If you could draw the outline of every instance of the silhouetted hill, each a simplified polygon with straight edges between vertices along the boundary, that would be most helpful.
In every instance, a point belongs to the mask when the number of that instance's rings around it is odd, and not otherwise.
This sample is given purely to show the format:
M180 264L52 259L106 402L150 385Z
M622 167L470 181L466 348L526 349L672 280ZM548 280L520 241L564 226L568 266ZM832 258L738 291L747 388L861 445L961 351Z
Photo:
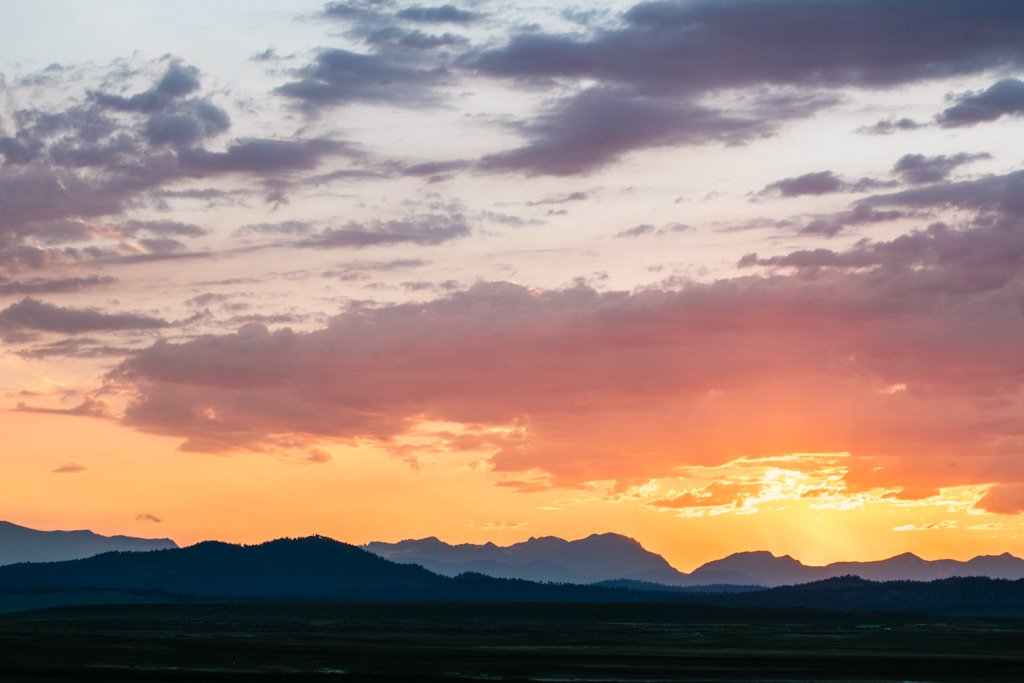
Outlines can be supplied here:
M49 562L80 559L111 551L129 551L134 552L178 548L171 539L148 539L123 536L103 536L87 530L65 531L39 531L4 521L0 521L0 566L22 562Z
M927 583L905 581L877 583L854 577L842 577L793 586L739 592L733 587L715 592L679 588L666 590L648 583L628 581L599 586L541 583L466 573L453 578L438 576L416 565L393 563L357 547L320 537L282 539L254 546L207 542L181 549L160 550L147 553L111 552L85 559L52 563L26 563L0 567L0 595L27 606L29 593L46 598L36 604L98 603L108 591L112 602L155 602L228 600L255 602L307 601L316 602L452 602L628 603L655 602L741 608L787 608L871 611L916 611L942 614L1024 616L1024 580L1011 581L982 578L950 578Z
M161 592L174 594L230 598L338 600L375 596L410 598L418 596L422 590L437 588L444 579L417 566L392 563L352 546L321 537L310 537L296 540L282 539L254 546L242 546L210 541L185 548L141 553L111 552L75 561L41 564L22 564L0 567L0 591L102 589Z
M583 584L622 578L648 581L671 585L685 583L686 575L676 570L661 556L646 550L635 540L618 534L606 533L592 535L582 539L570 541L555 537L541 537L504 547L489 543L481 545L468 544L450 545L434 537L390 543L376 542L367 544L364 548L380 556L396 562L419 564L432 571L447 576L456 576L465 572L474 572L494 577Z

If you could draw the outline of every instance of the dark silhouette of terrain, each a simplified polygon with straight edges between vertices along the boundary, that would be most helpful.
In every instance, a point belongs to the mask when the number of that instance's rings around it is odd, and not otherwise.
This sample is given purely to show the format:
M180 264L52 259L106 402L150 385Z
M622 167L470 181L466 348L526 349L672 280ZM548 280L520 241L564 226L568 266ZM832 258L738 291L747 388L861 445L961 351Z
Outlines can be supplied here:
M96 592L111 591L110 602L167 602L172 595L179 601L241 601L501 603L505 602L578 603L684 603L740 608L783 608L874 611L914 611L957 615L1024 616L1024 582L974 577L951 578L930 582L873 582L854 577L835 578L799 585L757 590L661 590L649 584L594 586L531 582L518 579L501 579L474 573L445 578L416 565L391 562L355 546L316 536L298 539L282 539L249 547L209 541L186 548L139 553L112 552L80 560L52 563L27 563L0 567L0 596L23 598L26 594L45 595L47 605L83 603L78 594L89 593L88 602L97 603Z
M178 548L171 539L148 539L123 536L103 536L87 530L65 531L39 531L4 521L0 521L0 566L22 562L49 562L79 559L111 551L143 551Z

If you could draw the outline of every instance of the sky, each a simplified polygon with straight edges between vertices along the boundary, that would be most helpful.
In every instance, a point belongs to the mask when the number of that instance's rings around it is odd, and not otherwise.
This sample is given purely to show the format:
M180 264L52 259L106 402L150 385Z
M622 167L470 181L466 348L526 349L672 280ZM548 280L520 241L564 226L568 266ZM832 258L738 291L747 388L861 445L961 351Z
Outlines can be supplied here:
M626 534L685 571L733 551L763 549L815 563L877 559L908 551L931 558L1024 552L1024 7L1000 0L726 0L539 2L374 0L205 2L0 0L0 355L0 518L35 528L248 543L318 533L352 543L436 536L446 541L507 544L546 535Z

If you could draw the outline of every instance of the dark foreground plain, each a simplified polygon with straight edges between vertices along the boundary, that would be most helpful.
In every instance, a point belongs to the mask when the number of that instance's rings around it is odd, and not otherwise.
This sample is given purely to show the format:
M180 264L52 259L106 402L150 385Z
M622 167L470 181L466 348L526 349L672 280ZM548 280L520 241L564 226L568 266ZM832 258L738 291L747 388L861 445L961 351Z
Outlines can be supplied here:
M676 604L446 604L326 605L215 604L211 605L142 605L65 607L0 616L0 681L236 681L303 680L380 681L392 680L623 681L891 682L1021 681L1024 674L1024 620L935 617L925 615L727 608Z

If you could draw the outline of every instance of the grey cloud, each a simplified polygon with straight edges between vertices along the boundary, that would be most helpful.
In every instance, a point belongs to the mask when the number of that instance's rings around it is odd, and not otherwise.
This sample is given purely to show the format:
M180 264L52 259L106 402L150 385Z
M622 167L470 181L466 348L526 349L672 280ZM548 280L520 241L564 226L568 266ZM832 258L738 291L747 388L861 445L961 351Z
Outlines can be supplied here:
M841 192L865 192L898 185L895 181L884 181L871 178L862 178L855 181L846 181L831 171L809 173L794 177L783 179L770 184L763 188L757 195L775 195L787 198L810 195L820 195Z
M402 169L402 174L410 176L433 176L467 168L472 166L472 162L461 160L453 160L451 161L427 162L413 165Z
M1024 114L1024 81L1014 78L1008 78L999 81L984 91L966 94L958 98L957 103L937 116L937 121L941 126L948 127L968 126L983 122L993 121L1003 116L1015 116Z
M312 223L305 221L289 220L275 223L264 223L243 225L235 231L235 235L248 235L252 234L271 235L304 235L309 233L313 227Z
M13 281L0 277L0 295L17 295L72 292L80 291L84 289L116 283L118 278L106 276L94 276L83 277L68 277L52 279L38 278L19 281Z
M180 253L186 251L187 247L183 242L169 238L143 238L138 240L140 245L145 248L148 254L163 255Z
M431 50L443 47L449 47L468 44L468 38L450 33L438 34L428 34L418 30L409 31L396 27L385 27L369 32L365 38L366 42L377 47L385 47L409 50Z
M1021 274L1024 261L1024 232L1018 226L998 224L968 229L956 229L942 223L937 223L884 242L861 240L853 248L840 252L826 249L800 250L779 256L760 257L756 254L747 254L739 262L739 267L764 266L817 270L878 269L893 281L893 288L908 287L905 294L912 294L907 281L916 280L915 287L947 292L976 292L1000 288Z
M93 93L93 99L102 106L125 112L151 113L164 107L173 100L191 93L199 88L198 69L184 64L179 61L174 61L153 88L129 97L126 97L99 92Z
M332 270L326 271L321 275L326 278L337 278L343 281L355 281L369 278L371 273L409 270L419 268L430 264L430 261L421 259L396 259L385 261L352 261Z
M631 228L625 229L615 234L615 237L620 238L629 238L642 236L651 234L655 232L656 228L653 224L640 224Z
M896 206L926 209L951 207L973 210L983 213L993 212L1019 218L1024 216L1024 171L1017 171L1004 175L993 175L975 180L943 183L865 198L858 203L868 206Z
M476 13L460 9L450 4L439 6L412 6L399 11L396 16L401 19L414 22L425 23L445 23L468 24L476 21L481 17Z
M625 229L615 234L614 237L619 238L632 238L653 235L664 235L672 233L678 233L691 231L694 227L677 222L669 224L659 228L652 224L640 224L631 228Z
M960 166L977 160L992 158L989 153L959 153L951 156L942 155L927 157L921 154L906 154L898 160L892 171L908 183L917 184L933 183L946 180L951 172Z
M28 329L69 334L76 334L84 332L166 328L171 324L164 320L143 315L123 313L112 314L90 309L79 309L62 307L30 298L24 298L19 302L12 304L0 312L0 328Z
M208 234L208 230L194 224L162 219L156 220L149 220L131 219L117 223L118 229L128 235L133 235L143 231L158 236L166 236L171 235L185 237L198 237Z
M212 152L200 149L181 150L179 157L184 168L191 171L208 173L241 172L261 174L313 169L327 156L348 152L346 145L324 138L305 140L284 140L251 138L235 141L223 152Z
M41 359L57 357L86 358L125 357L133 351L129 348L107 344L98 339L87 337L71 337L49 343L36 345L29 348L19 349L16 353L23 358L32 359Z
M805 195L817 195L831 193L840 191L843 186L842 180L831 171L809 173L799 176L785 179L769 184L762 190L760 194L777 194L783 197L793 197Z
M229 130L228 114L196 94L199 89L198 71L175 60L149 90L128 96L92 92L81 104L66 90L81 86L69 80L80 75L54 76L49 88L67 103L17 110L12 117L16 129L0 140L0 150L7 160L0 178L0 267L32 267L98 259L113 262L125 257L120 245L111 243L124 235L145 235L152 253L131 258L153 258L185 251L167 240L200 237L205 230L168 221L108 220L96 231L87 222L96 217L116 217L149 193L152 207L164 210L169 199L190 197L211 201L224 201L226 197L243 196L251 190L228 192L210 189L170 191L167 186L188 177L246 173L256 176L264 186L264 197L280 203L297 180L296 175L314 168L330 154L358 156L350 146L328 139L236 139L215 150L204 148L205 140ZM105 74L109 82L121 82L126 75L117 70ZM86 82L99 76L90 72Z
M341 0L325 4L321 13L323 17L334 19L350 19L359 18L368 15L375 15L388 7L391 3L387 0Z
M350 222L345 227L328 229L293 244L298 247L309 248L357 248L407 243L407 244L434 245L469 235L471 230L461 215L417 215L406 219L362 223Z
M550 197L525 203L528 206L537 206L559 204L586 200L589 196L588 192L577 191L564 195Z
M735 143L767 132L762 121L732 117L716 110L618 88L595 87L553 105L535 120L522 127L530 142L523 147L485 157L477 164L485 171L519 171L532 174L567 175L592 171L612 162L631 150L662 147L688 142L718 140Z
M852 209L821 217L814 218L798 231L803 234L821 235L827 237L833 237L851 226L867 225L894 220L904 217L907 213L897 210L878 210L868 204L858 203Z
M623 15L623 26L601 32L588 40L549 34L524 34L513 38L507 46L485 52L469 61L477 69L497 76L590 78L686 92L741 87L764 83L835 87L846 85L885 86L922 79L974 73L990 67L1024 64L1024 47L1019 39L1024 17L1024 6L999 0L977 0L971 3L925 0L834 0L826 3L815 0L732 0L699 0L692 2L648 2L637 4Z
M106 402L90 397L85 397L80 404L71 408L47 408L30 406L20 402L13 410L19 412L103 418L109 419L112 417L110 409ZM83 466L73 463L69 463L51 471L55 473L77 473L87 470Z
M165 144L176 146L189 146L226 131L230 126L230 119L222 109L204 100L194 100L185 103L171 110L153 113L147 120L143 129L143 134L149 142L156 145Z
M298 72L299 79L277 87L274 92L297 101L313 110L327 106L364 102L383 103L404 106L420 106L430 101L429 87L441 79L443 74L435 70L425 70L396 63L386 55L362 54L340 49L325 49L320 52L313 63Z
M880 135L886 135L901 131L915 130L926 126L909 118L904 117L899 119L883 119L870 126L861 128L858 132Z
M459 64L487 75L548 83L553 79L598 82L587 91L553 107L523 129L531 140L526 147L482 159L482 168L565 175L592 170L633 149L717 140L738 141L756 134L770 133L780 122L806 116L836 99L821 92L850 86L877 87L978 72L991 67L1024 64L1024 44L1018 39L1024 22L1024 7L993 0L966 3L913 0L895 3L884 0L730 0L696 0L692 2L649 2L637 4L623 15L620 26L597 31L587 38L532 32L520 33L502 47L464 56ZM744 89L750 103L734 111L713 112L696 105L703 94ZM606 117L590 110L613 105L594 102L600 92L619 92L620 105ZM580 131L573 131L558 118L559 110L583 122ZM633 111L623 112L627 98Z

